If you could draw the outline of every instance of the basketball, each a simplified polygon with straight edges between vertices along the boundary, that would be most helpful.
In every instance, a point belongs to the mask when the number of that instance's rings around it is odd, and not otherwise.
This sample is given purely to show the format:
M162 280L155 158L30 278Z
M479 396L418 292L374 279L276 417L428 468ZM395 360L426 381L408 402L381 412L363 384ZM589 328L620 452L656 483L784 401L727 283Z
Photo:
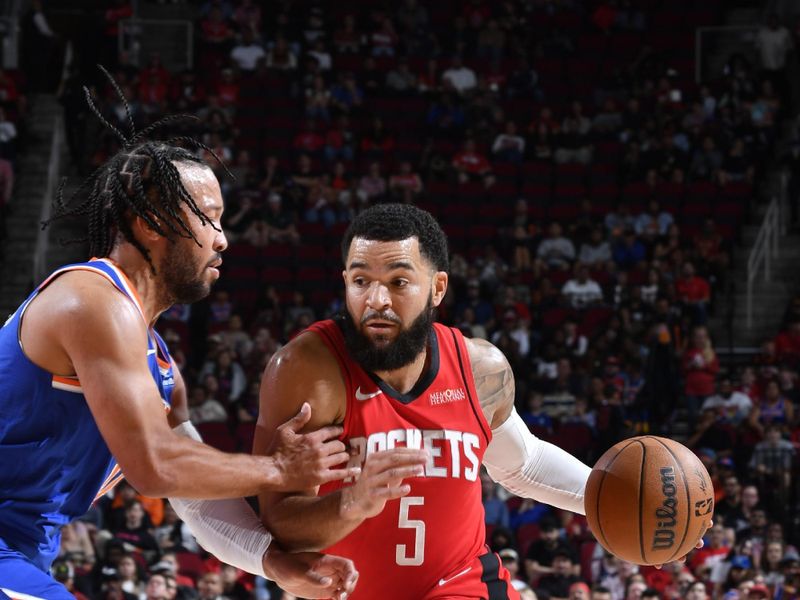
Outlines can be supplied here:
M666 438L651 436L639 436L622 441L605 452L594 466L587 483L585 497L585 510L589 526L600 544L615 556L636 564L645 565L664 564L683 557L696 546L713 516L714 492L710 476L699 458L682 444Z

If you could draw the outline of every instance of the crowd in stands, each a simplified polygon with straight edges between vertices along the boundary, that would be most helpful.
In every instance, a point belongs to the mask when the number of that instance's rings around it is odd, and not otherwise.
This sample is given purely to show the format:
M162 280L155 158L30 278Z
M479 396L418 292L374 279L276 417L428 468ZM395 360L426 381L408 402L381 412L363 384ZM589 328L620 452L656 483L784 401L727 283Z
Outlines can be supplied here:
M659 570L634 566L609 555L592 539L584 518L504 494L488 479L482 480L490 543L528 598L583 600L794 598L800 593L800 566L793 513L798 361L800 357L800 301L791 304L785 330L765 346L757 361L739 368L721 366L708 327L724 291L731 250L769 165L778 123L789 111L784 27L765 26L762 46L782 60L760 65L734 54L721 77L701 86L693 83L694 28L720 22L723 5L720 1L571 0L350 3L210 0L199 4L194 69L171 73L156 54L137 66L123 53L112 67L140 129L165 114L189 113L197 119L173 123L162 135L192 135L209 147L235 176L204 152L220 179L227 205L223 223L230 242L220 283L208 301L167 311L159 327L188 384L192 419L207 441L224 450L249 451L258 407L259 376L273 352L311 323L343 310L338 242L351 217L375 202L411 202L433 212L447 232L452 253L449 291L438 319L500 347L515 369L518 411L534 433L563 447L590 464L617 441L641 433L671 434L679 421L689 426L688 440L714 477L718 504L704 549ZM176 588L179 598L281 598L281 592L206 557L166 503L143 498L124 484L81 521L67 528L56 575L90 598L156 598L164 586ZM88 117L79 94L85 73L72 73L62 87L71 151L78 168L87 173L118 150L116 139ZM120 130L126 127L125 106L106 82L92 88L103 112Z

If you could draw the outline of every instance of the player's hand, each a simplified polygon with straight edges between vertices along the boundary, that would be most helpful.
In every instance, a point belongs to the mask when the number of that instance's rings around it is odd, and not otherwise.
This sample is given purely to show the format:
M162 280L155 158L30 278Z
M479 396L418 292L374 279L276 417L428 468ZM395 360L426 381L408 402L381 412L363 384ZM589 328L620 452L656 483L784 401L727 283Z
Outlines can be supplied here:
M281 550L272 542L264 556L263 563L264 571L268 578L276 582L283 590L303 598L332 598L336 600L344 600L354 590L358 577L358 573L352 561L341 557L313 552L288 553Z
M703 536L704 538L706 532L713 526L713 520L710 520L708 524L701 534L700 539L694 549L700 549L704 547L704 541ZM675 560L675 562L685 563L686 559L688 555L687 555ZM658 565L654 565L656 569L661 569L663 565L659 564Z
M403 483L404 479L424 475L424 465L428 459L428 453L424 450L405 448L396 448L375 453L368 456L361 474L352 486L342 488L341 495L340 516L345 519L366 519L379 514L383 509L387 501L405 496L410 492L410 485Z
M336 439L343 431L341 427L329 426L307 434L298 433L309 421L311 414L311 406L306 401L296 416L278 427L267 455L272 458L277 474L271 489L275 491L297 491L309 489L335 480L359 476L360 467L333 469L334 466L347 462L349 456L343 443Z

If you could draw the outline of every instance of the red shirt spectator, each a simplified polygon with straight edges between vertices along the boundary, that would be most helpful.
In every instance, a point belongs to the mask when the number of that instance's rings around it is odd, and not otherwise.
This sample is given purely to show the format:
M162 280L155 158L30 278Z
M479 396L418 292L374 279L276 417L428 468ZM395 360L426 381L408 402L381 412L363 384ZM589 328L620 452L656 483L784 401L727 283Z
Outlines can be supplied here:
M693 334L691 346L687 348L683 355L682 364L685 380L685 393L690 396L707 397L715 393L715 377L719 370L719 361L712 347L705 327L697 327Z
M295 149L313 153L318 152L324 144L323 138L309 127L304 131L299 133L293 140L293 146Z
M233 37L233 32L226 21L224 20L222 12L219 8L214 7L211 10L208 17L201 22L201 31L203 39L207 42L217 44L225 42Z
M453 157L453 165L457 170L472 174L480 175L486 173L491 169L487 158L476 150L474 141L470 140L466 142L464 149Z
M680 299L685 302L693 304L699 302L709 302L711 293L709 283L704 279L695 275L694 266L687 262L682 269L682 277L676 281L676 290Z
M794 363L800 359L800 322L794 322L790 324L788 329L779 333L774 339L776 354L780 360Z
M234 78L233 73L229 68L222 71L222 78L216 86L216 94L220 100L220 104L224 106L232 106L237 103L240 91L240 85Z

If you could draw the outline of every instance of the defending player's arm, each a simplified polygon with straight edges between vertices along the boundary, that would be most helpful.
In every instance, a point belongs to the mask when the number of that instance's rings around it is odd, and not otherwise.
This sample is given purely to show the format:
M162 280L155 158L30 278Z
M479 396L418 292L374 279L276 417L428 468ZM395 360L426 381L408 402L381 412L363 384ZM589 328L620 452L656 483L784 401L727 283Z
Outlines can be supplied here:
M407 495L411 489L401 480L420 474L427 455L423 451L400 448L395 450L376 453L368 458L354 484L321 497L317 497L318 488L299 489L295 494L264 492L259 497L262 519L277 540L288 550L321 550L344 538L365 519L380 513L387 501ZM261 385L259 418L255 433L254 454L265 453L274 442L279 424L295 413L306 400L312 405L311 419L304 430L311 431L343 422L346 405L346 390L338 365L327 349L315 334L307 333L298 337L275 354L266 368Z
M47 356L45 352L59 352L66 358L79 379L89 407L104 439L129 481L143 494L155 497L170 496L214 498L252 496L266 489L288 489L345 476L329 468L341 462L346 455L342 443L303 437L299 446L280 447L269 457L223 453L201 443L174 435L165 417L161 399L146 362L147 334L136 308L106 281L92 274L67 273L50 285L59 292L37 300L36 310L49 310L49 318L33 320L26 342L26 351L37 342L47 344L47 350L33 349L37 356Z
M272 538L248 503L243 498L212 500L169 498L170 502L178 515L188 526L201 546L220 560L250 573L276 581L281 588L298 596L310 598L345 598L355 587L358 576L352 561L340 557L309 553L292 554L284 552L275 544L271 544ZM178 369L174 365L175 385L172 396L172 409L168 418L170 425L176 433L202 442L200 435L189 420L188 406L185 385ZM310 416L310 409L305 409L304 416Z
M515 383L511 367L502 352L490 343L479 339L467 339L467 343L478 397L485 416L492 429L492 439L484 456L484 463L490 476L510 492L580 514L585 514L583 502L585 487L591 469L568 453L554 445L537 438L531 433L514 408Z

